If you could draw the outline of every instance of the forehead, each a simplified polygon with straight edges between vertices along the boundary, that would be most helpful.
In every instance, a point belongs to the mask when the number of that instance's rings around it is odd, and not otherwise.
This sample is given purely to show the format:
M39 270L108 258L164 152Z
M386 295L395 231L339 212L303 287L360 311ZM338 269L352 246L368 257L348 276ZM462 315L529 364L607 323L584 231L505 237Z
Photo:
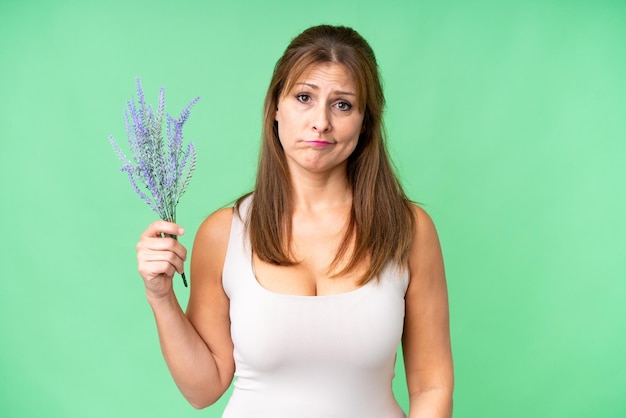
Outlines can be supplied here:
M354 76L345 64L325 62L326 63L314 63L300 69L294 68L286 81L283 94L289 91L298 83L311 83L316 84L321 82L326 83L330 83L342 89L349 89L356 94L358 89L357 82Z
M355 85L354 77L352 75L344 65L335 63L324 63L310 66L305 69L301 75L297 78L296 82L300 82L312 79L319 79L342 85Z

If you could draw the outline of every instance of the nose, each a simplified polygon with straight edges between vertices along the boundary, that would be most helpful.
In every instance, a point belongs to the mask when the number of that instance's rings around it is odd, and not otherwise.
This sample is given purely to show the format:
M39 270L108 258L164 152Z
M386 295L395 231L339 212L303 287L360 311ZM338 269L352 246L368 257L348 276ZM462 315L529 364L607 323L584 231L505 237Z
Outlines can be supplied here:
M315 132L321 133L325 133L329 132L332 128L329 116L329 110L326 105L321 105L321 104L313 109L312 120L312 127Z

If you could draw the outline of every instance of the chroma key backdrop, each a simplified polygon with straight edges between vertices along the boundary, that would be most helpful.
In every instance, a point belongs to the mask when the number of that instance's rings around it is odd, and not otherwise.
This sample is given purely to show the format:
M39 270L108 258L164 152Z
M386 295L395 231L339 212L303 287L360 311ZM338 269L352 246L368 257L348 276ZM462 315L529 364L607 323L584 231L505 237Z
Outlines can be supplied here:
M446 261L456 379L455 418L626 418L626 27L626 2L619 0L318 1L66 0L1 0L0 13L0 417L96 418L157 417L220 417L228 395L205 411L197 412L181 397L161 357L155 326L136 267L135 246L141 232L156 216L134 193L108 140L110 134L125 146L124 108L135 94L135 79L140 76L148 103L156 105L161 86L167 91L167 110L176 116L194 97L201 96L185 126L185 141L195 142L198 163L191 182L177 209L177 220L187 231L179 240L190 249L197 228L206 216L252 188L260 139L262 103L274 64L290 40L308 26L326 23L353 26L370 42L378 57L387 96L386 121L390 151L407 193L430 213L438 228ZM393 386L401 406L409 410L401 353ZM177 276L174 285L183 306L189 292Z

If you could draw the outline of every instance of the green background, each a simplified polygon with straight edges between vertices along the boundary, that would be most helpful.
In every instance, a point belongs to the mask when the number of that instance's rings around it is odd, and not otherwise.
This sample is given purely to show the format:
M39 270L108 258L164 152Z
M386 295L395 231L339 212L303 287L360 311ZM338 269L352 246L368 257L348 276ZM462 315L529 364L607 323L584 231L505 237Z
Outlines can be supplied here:
M253 183L260 130L262 102L274 64L291 38L310 25L325 23L351 25L369 40L378 56L388 99L386 118L392 155L410 197L424 204L438 226L447 267L456 376L455 417L626 417L626 216L626 1L334 1L300 2L288 0L242 1L0 1L0 23L0 415L4 417L219 417L227 399L199 413L186 404L169 376L160 353L154 324L135 265L135 244L142 230L155 216L133 193L107 140L110 134L124 144L123 103L134 95L134 77L142 77L148 101L155 105L159 87L166 87L169 111L177 114L196 94L201 96L186 127L185 136L198 147L198 169L179 208L178 220L188 231L181 241L190 248L196 228L207 215L250 189ZM395 384L400 404L408 406L401 362ZM176 280L176 289L184 305L189 292Z

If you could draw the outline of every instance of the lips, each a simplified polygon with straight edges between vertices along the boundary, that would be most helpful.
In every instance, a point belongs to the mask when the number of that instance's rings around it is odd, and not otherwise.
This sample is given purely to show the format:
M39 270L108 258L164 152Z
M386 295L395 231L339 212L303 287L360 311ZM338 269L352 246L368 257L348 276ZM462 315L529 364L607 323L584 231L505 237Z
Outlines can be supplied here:
M317 147L322 147L326 146L331 145L331 142L322 140L312 140L310 141L304 141L308 144Z

